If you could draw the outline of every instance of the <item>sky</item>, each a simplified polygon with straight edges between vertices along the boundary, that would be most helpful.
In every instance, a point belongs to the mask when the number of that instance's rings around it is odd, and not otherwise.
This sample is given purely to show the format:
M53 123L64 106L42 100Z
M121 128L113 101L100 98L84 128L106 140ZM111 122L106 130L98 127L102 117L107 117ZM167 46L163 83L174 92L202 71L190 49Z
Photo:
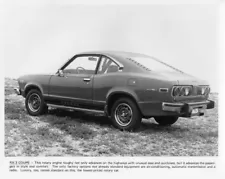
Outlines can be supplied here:
M201 79L207 80L211 86L212 91L218 92L219 86L218 69L219 65L218 50L218 41L219 37L218 28L218 4L172 4L124 5L79 5L54 3L56 4L47 3L38 5L22 4L9 4L5 6L3 16L4 20L3 25L3 47L4 69L5 77L11 77L16 78L25 74L56 72L58 68L76 53L93 50L115 50L141 53L155 57L181 70Z

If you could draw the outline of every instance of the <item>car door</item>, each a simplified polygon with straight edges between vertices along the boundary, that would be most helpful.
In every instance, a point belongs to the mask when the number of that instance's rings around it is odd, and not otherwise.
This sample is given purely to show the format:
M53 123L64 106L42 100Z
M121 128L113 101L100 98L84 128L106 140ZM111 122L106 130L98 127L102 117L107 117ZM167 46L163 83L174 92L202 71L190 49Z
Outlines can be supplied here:
M94 105L98 107L100 109L104 109L104 107L106 103L106 97L109 90L117 86L121 86L121 84L124 84L124 79L122 78L118 75L120 72L119 67L114 61L107 57L103 56L102 56L97 72L94 78L93 91L93 101Z
M52 101L54 103L59 103L66 106L82 107L87 108L91 107L93 103L93 80L96 70L99 58L98 56L85 55L81 55L75 57L60 69L60 73L58 73L52 76L50 80L49 87L49 97Z

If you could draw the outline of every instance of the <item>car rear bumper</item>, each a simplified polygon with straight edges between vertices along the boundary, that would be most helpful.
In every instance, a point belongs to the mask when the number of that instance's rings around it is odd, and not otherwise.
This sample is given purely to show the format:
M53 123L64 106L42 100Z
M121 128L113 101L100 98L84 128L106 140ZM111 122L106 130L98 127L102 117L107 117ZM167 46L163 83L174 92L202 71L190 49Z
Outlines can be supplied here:
M205 110L214 108L214 101L208 100L204 100L206 101L196 102L179 102L175 103L161 102L140 102L138 103L140 111L144 117L148 118L156 116L177 116L184 117L199 116L204 115ZM193 113L193 111L197 111L195 110L199 111L197 113Z
M200 102L196 102L178 103L169 103L163 102L162 105L162 109L163 111L174 112L184 117L199 116L204 115L204 113L206 109L210 109L214 108L215 102L211 100L207 100L205 101ZM192 112L195 111L194 113Z

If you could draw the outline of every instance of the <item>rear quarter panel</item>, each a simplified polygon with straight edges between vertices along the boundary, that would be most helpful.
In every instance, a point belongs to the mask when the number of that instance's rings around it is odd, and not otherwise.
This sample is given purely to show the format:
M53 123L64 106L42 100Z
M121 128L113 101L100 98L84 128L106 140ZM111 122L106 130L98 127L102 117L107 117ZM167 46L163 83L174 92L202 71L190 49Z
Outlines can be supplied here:
M94 81L93 88L94 89L93 98L94 100L99 101L105 102L108 96L113 93L118 92L126 92L130 94L135 98L137 102L158 101L171 101L171 90L167 93L163 93L159 92L159 88L167 88L171 89L175 82L169 82L159 78L160 77L136 73L110 73L108 74L103 74L97 75L94 77Z

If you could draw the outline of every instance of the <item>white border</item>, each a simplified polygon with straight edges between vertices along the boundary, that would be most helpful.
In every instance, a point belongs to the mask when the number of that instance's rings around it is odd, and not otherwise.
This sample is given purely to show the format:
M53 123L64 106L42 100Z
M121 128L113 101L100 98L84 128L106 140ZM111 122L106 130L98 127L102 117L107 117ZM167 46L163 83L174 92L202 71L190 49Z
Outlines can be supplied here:
M1 173L2 177L6 178L10 178L12 177L17 178L24 177L22 178L39 177L48 178L51 176L55 178L70 177L74 178L85 177L97 178L106 177L128 177L134 178L141 177L148 178L153 177L162 178L221 178L225 177L224 166L224 149L225 151L224 142L224 117L224 113L222 113L224 96L223 92L225 91L223 82L224 80L224 54L225 38L224 34L225 30L224 24L225 20L225 1L201 0L194 0L184 1L176 0L172 1L160 0L149 1L143 0L137 1L129 1L129 4L198 4L205 3L203 4L219 2L220 10L220 22L218 22L219 31L218 36L219 41L220 67L220 78L219 103L219 157L154 157L148 157L122 158L129 160L156 160L165 161L174 160L179 161L186 160L184 161L203 160L215 160L217 163L217 170L211 170L193 169L195 170L183 169L163 170L163 171L156 169L150 171L148 170L131 170L121 173L114 173L109 175L106 173L80 173L78 176L74 173L67 173L65 177L65 173L39 173L34 175L27 173L8 173L8 160L27 160L31 159L26 157L6 158L4 156L4 95L4 68L0 71L1 77L1 85L3 86L0 91L1 97L2 102L0 106L1 122L1 145L0 149L1 153L0 167L2 172ZM105 1L91 1L79 0L77 1L67 0L62 1L58 0L52 1L47 0L45 1L4 1L5 4L24 5L30 5L34 6L41 5L44 3L51 4L51 3L60 4L127 4L128 1L123 0ZM36 158L39 160L71 160L71 158L53 157L55 158ZM89 157L85 158L80 158L73 157L73 160L89 160ZM115 158L108 157L103 159L104 160L110 159L115 160L121 160L121 157ZM4 65L2 60L0 60L0 66L3 67ZM0 48L3 49L2 43ZM3 60L3 54L1 56Z

